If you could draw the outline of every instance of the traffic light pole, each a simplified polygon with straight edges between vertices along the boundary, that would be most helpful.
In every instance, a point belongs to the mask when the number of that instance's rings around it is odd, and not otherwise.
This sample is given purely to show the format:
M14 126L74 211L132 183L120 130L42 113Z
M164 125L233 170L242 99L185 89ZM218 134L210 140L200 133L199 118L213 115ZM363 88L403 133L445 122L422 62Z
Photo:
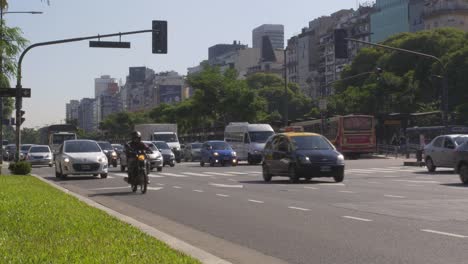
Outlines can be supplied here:
M448 116L449 112L448 91L448 82L446 65L442 61L441 59L437 57L432 55L405 49L393 47L385 45L373 43L365 41L349 38L344 38L344 40L356 42L365 44L377 47L396 51L400 52L407 53L435 60L440 64L442 72L443 83L442 86L442 102L441 106L443 115L442 120L443 125L447 131L448 127Z
M16 113L16 153L15 162L19 161L20 152L21 136L21 119L22 99L21 90L22 86L21 82L22 76L22 62L27 52L33 48L42 46L46 46L81 41L93 39L97 39L111 37L119 36L136 34L153 32L153 28L148 30L144 30L125 32L114 33L112 34L99 35L84 37L65 39L45 42L37 43L31 45L26 48L21 54L19 58L18 64L17 75L17 83L16 88L17 90L15 103Z

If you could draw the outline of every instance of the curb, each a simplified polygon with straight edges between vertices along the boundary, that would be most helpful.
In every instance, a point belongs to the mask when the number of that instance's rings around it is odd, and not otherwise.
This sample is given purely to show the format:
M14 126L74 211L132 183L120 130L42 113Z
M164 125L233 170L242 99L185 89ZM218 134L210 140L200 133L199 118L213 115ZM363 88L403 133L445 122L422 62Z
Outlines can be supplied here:
M88 198L70 191L62 187L44 179L36 174L30 174L34 177L62 191L75 197L88 205L101 210L116 218L137 228L143 232L163 242L173 249L177 250L206 264L233 264L201 249L187 243L179 239L150 226L138 221L137 220L106 207Z

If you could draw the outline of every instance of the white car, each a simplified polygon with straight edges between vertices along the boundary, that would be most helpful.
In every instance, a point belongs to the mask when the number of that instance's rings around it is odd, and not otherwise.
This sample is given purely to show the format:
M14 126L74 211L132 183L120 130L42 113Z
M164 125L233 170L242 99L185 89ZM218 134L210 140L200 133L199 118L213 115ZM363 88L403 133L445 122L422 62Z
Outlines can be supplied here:
M84 175L89 174L95 176L100 175L101 178L107 178L108 174L108 161L106 156L102 151L97 142L92 140L66 140L60 147L59 151L56 156L55 163L56 177L64 178L69 175Z
M50 167L54 166L53 165L53 156L49 146L45 145L32 145L26 155L25 160L32 165L47 165Z
M454 168L456 164L456 158L457 148L465 142L468 141L468 135L460 134L453 135L442 135L435 138L424 148L424 158L427 168L429 172L434 172L437 167L441 167Z

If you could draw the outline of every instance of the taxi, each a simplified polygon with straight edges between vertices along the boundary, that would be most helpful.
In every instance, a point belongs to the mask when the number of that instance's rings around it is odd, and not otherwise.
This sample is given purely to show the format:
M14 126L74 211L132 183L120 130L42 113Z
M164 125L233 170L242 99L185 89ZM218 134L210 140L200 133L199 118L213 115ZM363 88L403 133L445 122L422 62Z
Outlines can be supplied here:
M290 181L294 183L298 182L302 178L308 180L318 177L332 177L337 182L342 182L344 178L344 168L345 166L343 154L339 153L330 141L323 136L319 134L303 132L302 127L287 127L284 133L280 133L270 137L265 146L264 151L264 159L262 166L263 178L265 182L270 182L273 176L282 176L289 177Z

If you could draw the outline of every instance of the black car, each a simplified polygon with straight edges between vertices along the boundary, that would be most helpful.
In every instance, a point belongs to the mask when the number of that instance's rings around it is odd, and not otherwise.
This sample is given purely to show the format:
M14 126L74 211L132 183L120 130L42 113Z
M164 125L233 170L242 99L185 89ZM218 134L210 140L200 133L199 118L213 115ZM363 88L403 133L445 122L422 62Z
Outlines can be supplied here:
M317 177L333 177L336 182L341 182L344 178L344 158L326 138L318 134L299 132L288 132L277 134L269 138L264 149L264 159L262 167L264 181L269 182L273 176L284 176L289 177L291 182L298 182L301 177L307 180Z
M117 167L117 159L118 157L116 152L110 143L106 141L97 141L98 145L99 145L106 156L108 160L108 166L110 167L111 163L113 167Z
M468 184L468 141L465 141L463 144L459 145L456 152L455 153L455 172L459 174L461 182L464 184Z

